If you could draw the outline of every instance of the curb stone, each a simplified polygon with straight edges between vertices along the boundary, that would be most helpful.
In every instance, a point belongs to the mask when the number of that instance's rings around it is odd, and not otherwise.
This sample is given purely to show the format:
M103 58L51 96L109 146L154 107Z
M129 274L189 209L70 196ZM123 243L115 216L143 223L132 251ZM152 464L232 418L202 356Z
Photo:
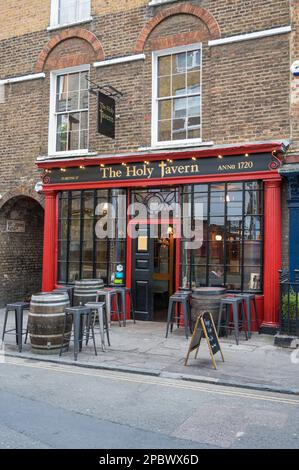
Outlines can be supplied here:
M145 369L122 366L88 364L79 362L44 358L42 356L37 358L27 354L10 353L6 353L5 356L15 358L24 359L35 362L41 362L61 365L74 366L79 368L83 368L95 370L104 370L117 372L128 373L146 376L165 378L184 381L217 385L227 387L237 388L267 392L299 396L299 389L289 388L284 388L273 385L249 383L243 383L239 381L219 379L201 376L194 376L186 374L168 372L155 369Z

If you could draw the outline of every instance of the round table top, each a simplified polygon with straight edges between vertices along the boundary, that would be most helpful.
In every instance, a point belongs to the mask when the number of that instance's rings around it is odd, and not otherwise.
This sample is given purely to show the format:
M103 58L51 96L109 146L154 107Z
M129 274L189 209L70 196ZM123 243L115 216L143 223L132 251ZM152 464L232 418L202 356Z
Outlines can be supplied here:
M222 294L226 293L226 288L222 287L200 287L198 288L193 288L192 291L193 293L204 294L202 295L216 294Z

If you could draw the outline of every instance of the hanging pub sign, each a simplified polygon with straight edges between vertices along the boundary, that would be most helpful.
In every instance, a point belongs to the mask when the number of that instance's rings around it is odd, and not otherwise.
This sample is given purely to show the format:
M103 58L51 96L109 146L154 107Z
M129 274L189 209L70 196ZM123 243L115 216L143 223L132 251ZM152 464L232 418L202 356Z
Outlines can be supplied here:
M112 97L105 94L101 92L98 92L98 133L115 140L115 121L116 117L115 110L115 101Z

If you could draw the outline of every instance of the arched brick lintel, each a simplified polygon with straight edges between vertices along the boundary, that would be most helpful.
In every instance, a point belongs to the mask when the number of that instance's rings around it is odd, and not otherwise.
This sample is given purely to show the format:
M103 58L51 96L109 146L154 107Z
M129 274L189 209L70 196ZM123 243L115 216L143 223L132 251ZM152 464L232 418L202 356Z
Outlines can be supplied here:
M163 21L171 16L181 14L186 14L195 16L205 23L210 33L212 39L217 39L221 37L220 28L216 20L211 13L210 13L205 9L201 7L188 4L178 5L161 11L145 25L140 34L135 47L135 53L138 54L143 52L147 39L153 30Z
M17 198L28 198L32 199L36 202L43 208L44 208L44 200L43 196L35 192L35 190L30 188L30 189L26 187L19 187L5 193L3 197L0 200L0 211L4 206L5 204L11 200Z
M57 35L52 38L45 46L39 55L35 68L35 73L39 73L43 72L45 64L49 55L54 48L59 44L67 39L76 38L82 39L89 43L96 55L96 60L103 61L105 57L104 51L100 42L96 36L91 32L87 30L79 28L64 31Z

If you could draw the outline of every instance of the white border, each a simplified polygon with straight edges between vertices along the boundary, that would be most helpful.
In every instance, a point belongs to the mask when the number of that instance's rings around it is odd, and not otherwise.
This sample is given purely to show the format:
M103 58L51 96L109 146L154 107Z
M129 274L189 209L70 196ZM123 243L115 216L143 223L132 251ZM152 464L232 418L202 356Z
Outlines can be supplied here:
M145 54L139 54L135 55L127 56L116 58L114 58L98 62L95 62L93 65L95 68L108 66L117 64L122 63L137 61L141 60L145 60L146 57Z
M89 154L88 149L83 149L75 151L71 151L59 152L56 151L56 123L55 114L56 96L57 76L75 72L90 71L90 64L85 64L87 65L83 65L52 71L51 70L50 77L50 106L48 140L48 154L55 156L73 156L85 154ZM88 114L88 121L90 118L90 111ZM90 128L90 120L88 126Z
M84 18L79 20L78 21L65 24L60 24L58 21L59 1L60 0L51 0L51 7L50 26L46 29L49 31L61 28L75 25L80 23L87 22L92 20L91 13L91 0L90 0L89 5L89 15L85 20Z
M283 26L285 27L272 28L272 29L255 32L238 35L209 41L208 44L210 47L238 42L257 39L271 36L283 34L288 33L292 31L292 26Z
M201 91L200 96L200 105L201 127L201 137L202 135L202 91L203 93L202 84L202 43L197 43L186 46L181 46L157 51L153 51L152 56L152 109L151 138L151 144L152 148L160 147L161 148L167 147L171 147L194 144L194 145L202 143L202 137L197 139L190 139L170 141L158 141L158 128L157 124L158 120L157 89L157 76L158 57L168 55L173 53L177 53L195 50L196 49L200 49L201 53L201 80L200 87Z
M0 80L0 85L4 85L12 83L17 83L21 82L28 81L45 78L45 73L37 73L39 74L34 74L16 77Z
M150 1L149 1L148 5L151 6L157 6L169 3L174 3L178 1L179 0L152 0Z

